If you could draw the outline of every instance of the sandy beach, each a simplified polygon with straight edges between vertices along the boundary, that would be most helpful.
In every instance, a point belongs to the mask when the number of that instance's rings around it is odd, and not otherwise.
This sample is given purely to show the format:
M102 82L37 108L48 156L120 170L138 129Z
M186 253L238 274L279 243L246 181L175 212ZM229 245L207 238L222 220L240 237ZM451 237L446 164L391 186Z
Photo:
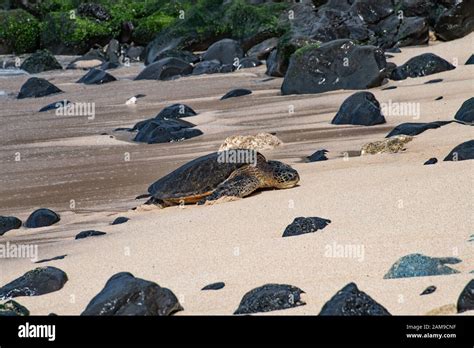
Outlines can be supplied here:
M385 114L387 123L370 127L329 124L343 102L354 90L340 90L318 94L281 96L282 78L267 78L264 66L229 73L183 77L172 81L132 81L144 66L139 63L109 71L120 81L94 86L74 83L85 73L79 70L49 71L37 75L53 83L66 93L46 97L18 100L14 98L29 75L0 77L0 90L8 94L0 97L0 163L0 215L15 215L23 221L37 208L49 208L61 214L61 222L49 227L11 230L0 237L0 243L38 245L39 260L67 254L64 259L40 264L57 267L66 272L69 280L61 290L37 297L18 297L17 301L28 308L32 315L79 315L114 273L125 271L173 290L184 309L176 315L231 315L245 293L267 283L290 284L301 288L306 305L269 313L277 315L316 315L330 298L350 281L395 315L422 315L445 305L455 304L461 291L474 276L474 243L469 241L474 226L474 161L444 162L443 158L457 145L474 138L474 130L471 126L454 123L418 134L401 153L358 156L363 144L382 139L399 123L451 120L464 101L472 97L474 89L474 65L463 65L471 55L474 37L472 33L463 38L447 42L430 42L429 46L407 47L387 60L400 65L420 53L432 52L456 65L456 69L418 78L395 81L370 89L380 103L401 102L420 103L420 118ZM265 190L239 200L211 205L131 210L145 202L134 198L146 192L151 183L194 158L216 151L227 136L256 134L260 132L274 133L284 143L279 147L261 152L268 158L285 162L297 170L301 179L297 187L284 190ZM184 102L199 114L185 119L197 125L204 135L181 142L149 145L131 142L130 134L113 130L155 116L164 106ZM384 275L399 258L414 252L433 257L459 257L463 262L450 266L461 273L451 275L384 280ZM63 99L95 103L95 117L92 121L83 116L58 117L53 111L38 113L41 107ZM282 239L283 230L296 218L310 216L330 219L331 223L322 231ZM26 258L0 259L0 286L39 266ZM220 101L220 97L233 88L247 88L253 91L251 95ZM305 157L320 149L328 149L328 161L305 163ZM103 231L108 235L74 241L75 234L88 229ZM218 291L200 291L206 284L223 281L226 287ZM124 105L127 99L139 93L147 95L134 105ZM118 215L130 218L124 225L109 225ZM421 291L434 284L438 290L429 296L420 296ZM356 255L336 255L340 247L358 251ZM423 166L424 162L433 156L439 159L436 165ZM439 83L424 83L437 78L444 80Z

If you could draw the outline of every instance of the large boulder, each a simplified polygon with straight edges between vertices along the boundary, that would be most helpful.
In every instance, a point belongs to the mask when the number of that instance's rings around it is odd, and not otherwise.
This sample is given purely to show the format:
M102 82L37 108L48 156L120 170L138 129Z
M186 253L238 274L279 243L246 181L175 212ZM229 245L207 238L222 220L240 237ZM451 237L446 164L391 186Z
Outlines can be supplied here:
M439 17L434 28L437 36L441 39L447 41L462 37L474 31L474 1L470 0L460 0L455 2L455 5Z
M169 49L159 53L155 58L153 62L156 62L162 59L167 58L175 58L179 59L188 63L192 63L194 64L200 61L200 56L196 55L189 51L183 50L171 49Z
M275 37L265 40L249 49L246 54L249 57L254 57L260 60L266 60L268 57L271 51L277 47L278 43L278 38Z
M405 79L409 77L414 78L451 70L456 68L452 64L440 57L432 53L425 53L420 55L419 55L412 58L402 65L395 68L392 72L390 76L391 80L401 80Z
M243 297L237 309L233 314L248 314L281 310L304 305L306 304L301 299L301 294L305 292L297 287L291 285L281 284L267 284L254 289L246 293Z
M185 75L191 74L193 69L192 65L182 60L175 58L169 57L171 58L165 58L158 61L149 65L143 70L139 74L134 80L168 80Z
M356 93L348 97L342 104L339 110L331 122L333 124L347 124L368 126L385 123L387 122L381 111L379 102L371 92L357 92Z
M184 104L175 103L164 108L157 114L156 118L167 119L174 119L193 116L196 116L197 114L192 108Z
M266 74L270 76L281 77L285 76L286 72L287 72L291 56L297 50L301 48L305 47L309 45L318 45L319 41L314 40L304 36L290 32L280 38L277 48L272 51L266 61L267 69Z
M214 59L212 60L204 61L199 63L194 66L192 73L194 75L210 74L219 73L221 69L221 64L219 60Z
M327 302L323 306L319 314L321 316L387 316L391 315L386 308L377 302L364 292L359 290L355 283L349 283L339 291Z
M460 161L474 159L474 140L470 140L456 146L444 159L444 161Z
M358 46L350 40L335 40L319 46L315 45L307 46L295 52L291 58L289 67L284 79L281 89L283 95L292 94L319 93L340 89L363 89L380 86L386 74L385 70L387 66L384 54L382 50L373 46Z
M202 57L204 61L217 60L222 64L231 64L238 63L244 55L244 53L240 45L237 41L230 39L223 39L212 44L205 52Z
M428 43L429 39L429 27L425 18L419 17L404 17L400 18L395 14L384 19L375 25L370 26L376 36L374 43L378 46L384 48L398 47L414 45L422 45Z
M22 224L21 220L13 216L0 216L0 236L1 236L10 230L20 228Z
M60 216L52 210L44 208L36 210L32 213L30 215L27 219L24 225L28 228L36 228L48 226L52 225L60 221Z
M60 93L63 91L61 90L51 83L44 79L35 77L31 77L23 84L17 97L17 99L42 97L53 94Z
M15 301L11 300L8 301L2 304L0 304L0 317L3 316L29 316L30 314L29 310Z
M195 137L204 134L198 129L196 129L194 124L180 119L166 119L158 117L139 122L134 126L133 130L139 130L133 140L137 142L142 142L150 144L157 143L175 142Z
M465 101L457 112L454 117L455 119L460 121L473 123L474 121L474 97L471 97L471 98Z
M474 279L473 280L472 278L463 290L460 295L457 302L457 312L460 313L467 311L471 311L474 310Z
M393 264L389 271L384 275L384 279L430 276L441 275L447 275L459 273L460 272L446 265L448 264L456 264L461 262L462 260L454 257L436 258L430 257L420 254L410 254L400 258L397 262Z
M90 316L126 316L130 315L139 316L168 316L183 309L173 292L167 288L163 288L153 282L134 277L131 273L122 272L114 275L109 279L102 290L89 303L81 315Z
M82 83L87 85L96 84L101 84L108 83L114 81L116 81L116 78L108 73L101 69L92 68L83 76L76 82L78 83Z
M45 50L40 50L30 56L21 64L20 68L26 71L31 74L39 73L44 71L55 70L61 70L62 67L53 55L49 51Z
M68 280L68 278L65 272L57 268L48 266L46 267L37 268L26 273L22 276L16 279L0 288L0 300L23 296L38 296L60 290Z

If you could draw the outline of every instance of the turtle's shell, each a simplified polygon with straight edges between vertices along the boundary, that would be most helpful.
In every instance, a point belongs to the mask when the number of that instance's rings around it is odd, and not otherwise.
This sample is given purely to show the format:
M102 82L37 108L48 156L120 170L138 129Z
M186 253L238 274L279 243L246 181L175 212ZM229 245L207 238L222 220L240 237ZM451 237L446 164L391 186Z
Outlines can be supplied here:
M216 152L198 158L191 161L178 168L155 182L148 188L148 192L154 197L158 199L176 201L182 200L192 202L208 195L221 183L225 181L235 170L247 164L243 162L235 163L231 163L219 161L219 156L222 156L222 152ZM258 154L259 157L264 159L263 155ZM241 151L252 151L250 150L238 150Z

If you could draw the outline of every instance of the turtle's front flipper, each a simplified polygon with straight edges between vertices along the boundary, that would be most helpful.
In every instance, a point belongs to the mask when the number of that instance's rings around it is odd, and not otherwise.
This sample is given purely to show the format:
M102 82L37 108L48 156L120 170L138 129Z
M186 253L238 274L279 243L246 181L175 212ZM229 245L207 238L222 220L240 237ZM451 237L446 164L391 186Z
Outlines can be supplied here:
M244 197L249 195L260 187L260 183L259 179L255 176L244 173L240 173L232 176L217 187L213 192L213 193L198 202L199 206L203 204L207 201L213 201L223 197Z

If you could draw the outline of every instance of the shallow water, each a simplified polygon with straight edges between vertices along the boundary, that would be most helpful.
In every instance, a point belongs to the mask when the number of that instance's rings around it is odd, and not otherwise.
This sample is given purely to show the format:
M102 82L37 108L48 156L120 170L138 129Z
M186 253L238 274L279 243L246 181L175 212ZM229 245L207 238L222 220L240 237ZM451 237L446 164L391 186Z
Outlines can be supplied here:
M14 68L10 68L6 69L0 68L0 77L6 77L19 75L23 75L28 74L27 72L21 69Z

